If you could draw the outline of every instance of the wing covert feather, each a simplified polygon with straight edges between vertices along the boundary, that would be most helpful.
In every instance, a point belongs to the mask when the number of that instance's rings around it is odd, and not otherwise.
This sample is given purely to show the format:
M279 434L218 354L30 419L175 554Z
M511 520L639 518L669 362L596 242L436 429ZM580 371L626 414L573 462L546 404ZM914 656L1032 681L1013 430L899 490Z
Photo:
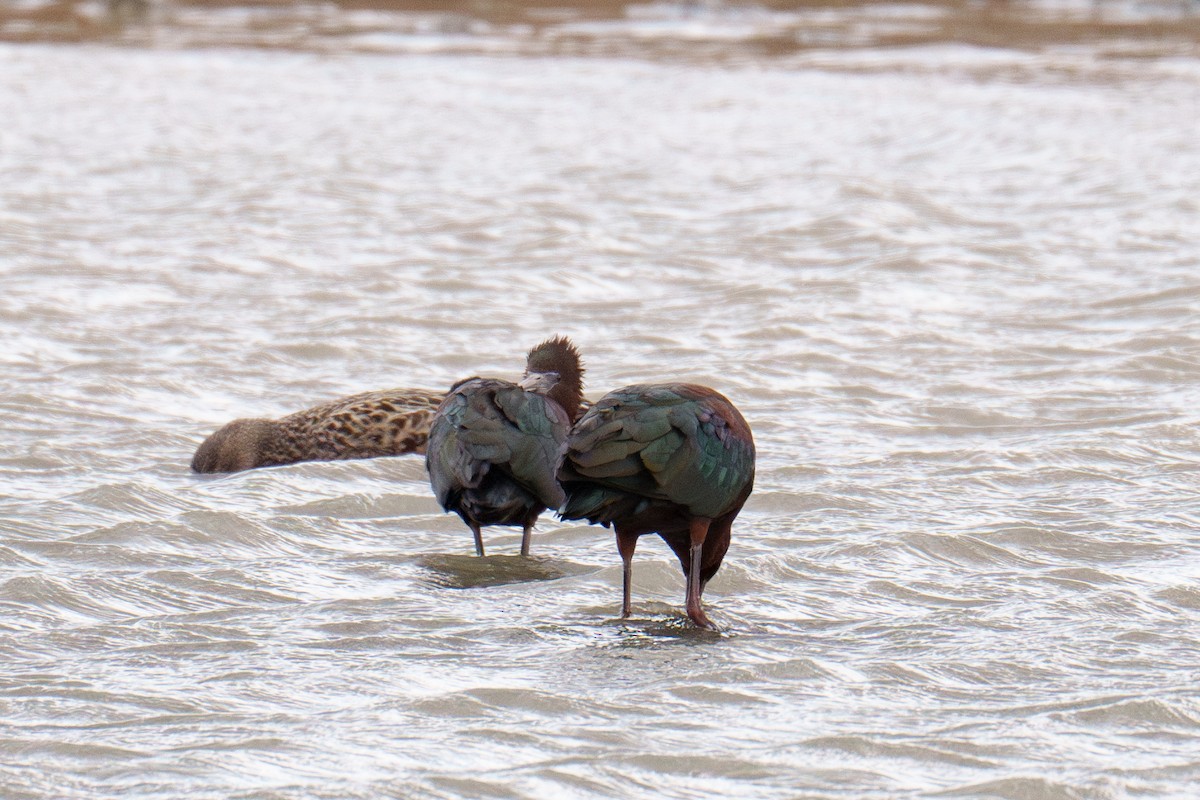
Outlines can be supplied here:
M720 400L700 394L685 386L633 386L612 392L588 411L568 438L566 454L568 478L571 470L583 478L606 486L684 505L698 515L716 516L732 505L753 475L753 443L735 435L714 404Z
M569 425L568 415L552 401L504 381L476 378L455 388L440 407L430 432L429 461L431 484L439 501L445 506L451 495L466 488L477 488L491 469L501 469L536 495L549 507L558 507L565 499L554 475Z

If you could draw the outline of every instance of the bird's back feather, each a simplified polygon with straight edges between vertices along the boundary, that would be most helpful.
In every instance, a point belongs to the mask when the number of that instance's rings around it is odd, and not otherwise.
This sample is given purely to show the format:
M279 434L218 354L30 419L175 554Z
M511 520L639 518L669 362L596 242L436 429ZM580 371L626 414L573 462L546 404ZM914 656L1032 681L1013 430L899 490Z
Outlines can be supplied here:
M494 503L497 515L508 516L500 507L510 508L519 496L530 495L546 507L558 507L565 498L554 474L570 423L567 414L556 403L506 381L476 378L462 383L451 392L439 408L430 431L427 465L435 495L445 511L456 511L464 492L477 489L470 503L477 508ZM498 519L476 519L483 523L505 524ZM525 491L514 496L515 487Z
M560 478L569 485L571 495L562 513L566 519L604 516L600 505L613 503L625 493L679 505L695 516L718 517L741 503L754 474L754 444L747 424L730 402L711 389L687 384L632 385L607 394L579 420L569 436Z

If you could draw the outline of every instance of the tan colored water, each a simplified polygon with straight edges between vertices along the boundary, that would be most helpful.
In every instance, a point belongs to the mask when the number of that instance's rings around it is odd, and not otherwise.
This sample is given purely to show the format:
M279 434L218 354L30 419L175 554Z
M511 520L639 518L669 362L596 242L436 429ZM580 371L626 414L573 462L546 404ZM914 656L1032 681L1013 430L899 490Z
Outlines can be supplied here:
M1200 773L1200 48L1160 29L1027 47L958 42L900 48L840 41L772 55L738 37L727 8L655 6L659 15L603 24L616 56L550 55L531 31L411 35L391 16L368 46L301 29L285 49L206 47L245 27L160 22L91 43L0 45L0 762L3 798L918 798L1195 798ZM706 382L732 397L755 428L759 454L758 486L736 526L728 560L705 594L720 636L693 631L682 617L683 578L663 543L644 539L635 564L635 619L618 621L620 568L609 531L542 518L530 562L516 556L519 530L490 530L488 559L474 559L469 531L434 505L419 458L312 464L204 478L186 470L198 441L234 416L277 416L339 395L394 386L445 386L470 374L516 376L526 348L553 332L573 335L586 357L590 395L628 382L674 378ZM856 14L920 27L927 8L826 11L839 31L855 31ZM706 55L680 44L724 33L728 41Z

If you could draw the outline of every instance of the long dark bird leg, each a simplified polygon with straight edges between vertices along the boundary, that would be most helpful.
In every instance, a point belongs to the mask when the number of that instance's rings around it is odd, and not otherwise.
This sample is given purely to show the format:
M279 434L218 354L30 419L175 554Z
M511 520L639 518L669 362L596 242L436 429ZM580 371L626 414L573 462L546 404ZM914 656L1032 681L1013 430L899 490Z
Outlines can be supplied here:
M521 555L525 557L529 556L532 530L536 522L539 515L538 511L534 510L525 518L523 526L523 534L521 546Z
M632 612L631 603L632 561L638 539L638 534L631 534L616 527L617 547L623 562L623 600L621 618L629 618Z
M474 536L477 557L483 557L485 554L480 525L473 522L469 524Z
M693 517L689 524L690 544L689 552L690 564L687 576L686 610L689 617L697 626L715 630L716 626L708 619L702 607L701 598L703 589L700 578L703 547L712 519L705 517Z

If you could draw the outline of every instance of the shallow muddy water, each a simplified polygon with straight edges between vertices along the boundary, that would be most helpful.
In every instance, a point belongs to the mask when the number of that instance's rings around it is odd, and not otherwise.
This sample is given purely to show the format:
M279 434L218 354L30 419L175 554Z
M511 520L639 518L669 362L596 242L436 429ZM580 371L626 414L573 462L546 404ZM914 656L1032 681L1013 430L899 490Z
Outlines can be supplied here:
M1200 146L1200 53L1186 36L1109 37L1032 47L986 46L970 41L793 48L777 57L745 43L675 56L635 43L648 29L670 44L686 34L631 12L603 29L629 48L553 55L523 28L421 48L394 27L370 47L307 31L286 47L210 47L178 23L75 44L0 44L0 760L0 796L16 798L916 798L1193 798L1200 774ZM554 332L572 335L585 356L589 396L638 380L685 379L712 385L737 402L756 433L758 481L705 601L720 634L694 631L682 615L683 579L665 544L644 538L634 564L634 619L619 621L620 565L609 530L541 518L529 560L518 557L520 530L489 529L487 559L475 559L469 530L434 504L419 457L308 464L211 477L188 472L190 454L205 435L233 417L278 416L345 394L394 386L442 387L471 374L516 377L526 348ZM929 14L913 6L892 14L917 26ZM851 31L853 8L829 12Z

